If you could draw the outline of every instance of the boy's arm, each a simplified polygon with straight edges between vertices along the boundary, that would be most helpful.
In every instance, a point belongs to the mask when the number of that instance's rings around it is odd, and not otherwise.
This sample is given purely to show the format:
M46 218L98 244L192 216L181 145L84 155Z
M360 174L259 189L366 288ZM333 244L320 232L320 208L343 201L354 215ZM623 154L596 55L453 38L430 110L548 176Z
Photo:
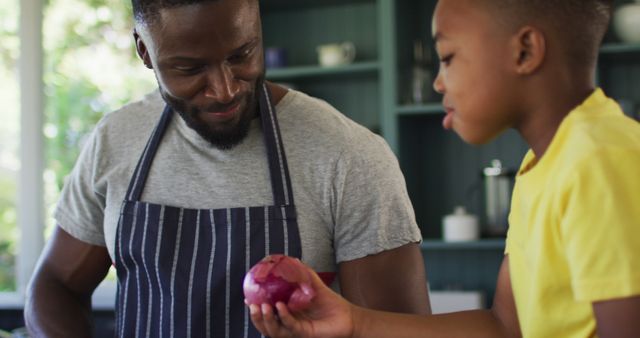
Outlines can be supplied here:
M508 256L505 256L499 274L494 305L491 310L479 310L427 316L412 315L384 312L367 309L350 304L322 284L318 277L314 275L314 287L318 292L309 309L292 315L282 303L277 304L279 321L270 306L251 305L251 317L257 328L264 334L274 338L295 337L318 338L349 338L353 337L382 338L447 337L521 337L509 275Z
M494 297L493 305L491 310L494 317L500 324L505 337L522 337L515 302L513 294L509 266L509 257L507 253L502 261L498 276L496 288L496 293Z
M614 337L619 338L629 338L640 337L640 296L597 302L593 302L593 308L597 324L597 329L599 337L604 338Z
M504 257L499 273L493 306L491 310L476 310L420 317L386 313L357 308L354 312L354 332L353 337L381 338L385 337L402 338L425 337L471 337L521 337L513 295L511 287L508 262L508 256Z

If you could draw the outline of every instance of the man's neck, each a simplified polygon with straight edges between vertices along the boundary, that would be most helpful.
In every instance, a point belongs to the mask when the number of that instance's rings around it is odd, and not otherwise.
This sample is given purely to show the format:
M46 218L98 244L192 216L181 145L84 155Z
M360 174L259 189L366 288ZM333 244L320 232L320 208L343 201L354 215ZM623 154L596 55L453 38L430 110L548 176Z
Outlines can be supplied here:
M287 93L288 89L280 85L267 81L266 80L267 87L270 91L273 103L274 106L278 104Z

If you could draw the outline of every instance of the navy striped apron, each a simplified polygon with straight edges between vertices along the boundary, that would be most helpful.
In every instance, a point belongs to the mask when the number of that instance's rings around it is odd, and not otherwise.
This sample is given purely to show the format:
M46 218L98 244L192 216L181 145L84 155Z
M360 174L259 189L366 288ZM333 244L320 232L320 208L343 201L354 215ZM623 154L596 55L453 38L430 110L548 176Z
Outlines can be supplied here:
M259 94L259 107L268 158L274 202L272 206L242 207L223 209L190 209L142 202L140 199L151 164L165 130L172 118L173 112L167 105L142 155L130 182L126 198L123 203L116 237L115 252L118 287L116 306L116 332L119 337L251 337L262 337L250 322L248 311L243 302L242 281L247 270L267 254L280 253L301 258L301 246L288 168L275 112L267 87L263 85Z

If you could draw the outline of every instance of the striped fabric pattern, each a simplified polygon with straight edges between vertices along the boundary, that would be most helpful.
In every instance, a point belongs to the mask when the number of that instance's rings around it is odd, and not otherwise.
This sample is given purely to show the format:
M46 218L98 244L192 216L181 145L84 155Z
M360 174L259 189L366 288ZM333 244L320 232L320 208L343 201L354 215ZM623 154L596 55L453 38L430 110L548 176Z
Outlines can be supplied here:
M143 153L130 183L127 199L123 203L116 239L116 266L118 277L116 332L121 337L262 337L250 322L248 310L243 302L242 282L246 271L266 255L277 252L301 258L301 245L287 163L274 112L267 89L263 86L260 101L260 112L263 123L271 174L275 205L221 209L193 209L147 203L140 200L150 166L172 114L171 108L166 108Z

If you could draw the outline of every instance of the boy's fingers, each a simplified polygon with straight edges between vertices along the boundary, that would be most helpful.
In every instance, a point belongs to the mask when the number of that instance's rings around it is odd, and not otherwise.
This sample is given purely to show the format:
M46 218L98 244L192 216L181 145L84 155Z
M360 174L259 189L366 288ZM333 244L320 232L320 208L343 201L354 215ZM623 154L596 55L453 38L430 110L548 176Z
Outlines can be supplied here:
M288 310L285 304L281 302L277 302L276 306L280 320L285 327L291 330L295 331L296 327L297 321L291 314Z
M312 283L311 283L315 290L316 288L316 291L318 287L328 287L316 272L312 269L308 267L310 275L311 275Z
M316 292L316 299L318 296L318 294L325 293L335 293L331 288L329 285L325 284L325 283L315 271L310 268L309 267L311 278L311 284L313 288ZM313 302L315 301L315 297L312 301Z
M262 304L261 308L264 327L266 328L267 333L271 336L277 336L281 329L280 324L272 307L268 304Z
M264 323L263 322L262 313L259 305L254 304L250 304L249 306L251 319L254 324L259 331L264 333L265 331Z
M262 313L260 309L259 305L253 304L249 304L249 309L251 318L254 320L258 321L262 321Z
M284 316L291 317L291 314L288 309L286 305L282 302L277 302L275 306L278 312L278 314L281 320L282 320Z

